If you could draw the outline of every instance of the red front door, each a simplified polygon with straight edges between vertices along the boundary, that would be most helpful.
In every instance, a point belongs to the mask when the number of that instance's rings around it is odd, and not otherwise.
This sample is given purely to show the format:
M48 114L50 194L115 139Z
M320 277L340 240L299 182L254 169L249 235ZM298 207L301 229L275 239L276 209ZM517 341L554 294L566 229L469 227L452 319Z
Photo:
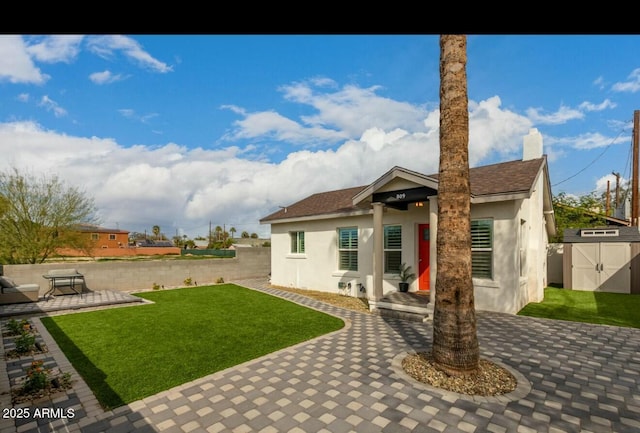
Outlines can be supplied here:
M430 239L429 224L420 224L419 227L419 279L418 286L419 290L429 290L430 286Z

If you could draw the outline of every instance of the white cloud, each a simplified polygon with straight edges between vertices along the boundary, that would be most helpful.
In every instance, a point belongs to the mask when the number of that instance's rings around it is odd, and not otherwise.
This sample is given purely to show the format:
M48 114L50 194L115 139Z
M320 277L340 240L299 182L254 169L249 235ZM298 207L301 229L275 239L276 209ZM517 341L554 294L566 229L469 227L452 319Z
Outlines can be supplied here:
M0 35L0 82L5 81L12 83L23 83L42 84L50 78L48 75L44 74L36 67L27 51L27 47L23 40L20 36L6 35Z
M606 109L613 109L618 105L606 98L602 103L598 104L594 104L586 101L579 105L580 109L591 112L596 111L602 111Z
M158 116L158 113L151 113L144 115L139 115L132 109L119 109L118 111L123 117L143 123L148 123L149 120Z
M521 152L523 136L527 134L529 130L533 125L529 119L511 111L501 108L501 101L499 97L495 96L478 103L470 101L469 106L470 111L469 120L470 135L469 140L469 159L471 167L479 164L493 152L498 152L501 156L511 155L517 158L521 156Z
M616 182L616 177L613 173L602 176L596 182L596 193L605 193L607 190L607 183L609 183L610 198L610 202L613 209L615 200ZM629 180L622 176L620 176L618 186L620 188L624 188Z
M120 74L114 74L110 71L106 70L102 72L96 72L89 75L89 79L94 83L100 85L104 84L108 84L124 80L126 78Z
M554 125L563 124L571 120L581 119L584 118L584 113L578 110L570 108L562 105L559 110L554 113L548 114L544 114L540 113L540 109L534 108L529 108L527 111L527 115L535 124L549 124Z
M225 138L229 140L263 137L268 137L272 140L311 147L332 145L348 139L357 139L370 128L381 128L385 130L400 128L412 131L428 132L424 120L428 114L425 109L406 103L399 102L376 95L380 87L372 87L365 89L354 86L348 86L338 89L334 82L328 79L317 78L308 82L291 84L280 88L288 101L309 106L314 114L302 115L296 119L287 118L274 111L247 113L244 109L234 106L223 106L244 117L234 123L234 130ZM317 87L336 88L335 92L317 92Z
M618 92L627 92L634 93L640 90L640 68L637 68L630 73L627 81L614 83L611 90Z
M581 150L587 150L605 147L611 145L628 143L629 137L621 134L615 137L606 136L600 133L585 133L577 136L550 139L548 144L555 146L566 147Z
M54 35L52 36L29 38L27 39L29 43L27 51L35 60L47 63L51 63L64 62L69 63L75 59L80 51L80 45L84 37L80 35Z
M112 58L117 51L144 68L156 72L165 73L170 72L174 69L165 63L156 59L146 52L136 40L125 36L117 35L107 35L103 36L92 36L87 38L87 48L95 54L108 59Z
M41 99L38 105L45 108L48 111L54 113L55 117L63 117L67 115L67 111L63 108L59 106L59 104L51 99L46 95L41 98Z
M71 63L78 57L84 43L91 52L105 58L111 58L116 52L121 53L141 67L155 72L166 73L172 71L172 67L163 62L156 59L146 52L138 42L128 37L116 35L99 36L63 35L24 37L17 35L0 35L0 82L42 84L51 78L37 67L35 62L52 63L64 62ZM94 73L90 75L90 80L97 84L109 83L125 79L121 74L114 74L108 71Z

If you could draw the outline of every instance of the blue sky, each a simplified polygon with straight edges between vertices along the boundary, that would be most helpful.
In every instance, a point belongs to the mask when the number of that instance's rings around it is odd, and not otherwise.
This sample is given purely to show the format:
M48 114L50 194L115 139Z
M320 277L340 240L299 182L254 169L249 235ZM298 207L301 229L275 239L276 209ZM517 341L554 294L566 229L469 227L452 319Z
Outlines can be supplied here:
M257 223L261 217L316 192L369 184L395 165L428 174L438 172L439 36L435 35L21 35L0 35L0 171L15 167L28 172L57 176L93 197L102 226L133 231L149 231L158 224L166 235L206 236L210 223L268 237L270 227ZM476 166L522 158L522 138L534 127L542 133L550 170L552 192L582 195L615 187L614 170L624 183L630 180L633 113L640 108L637 97L640 85L640 35L470 35L467 40L470 123L470 164Z

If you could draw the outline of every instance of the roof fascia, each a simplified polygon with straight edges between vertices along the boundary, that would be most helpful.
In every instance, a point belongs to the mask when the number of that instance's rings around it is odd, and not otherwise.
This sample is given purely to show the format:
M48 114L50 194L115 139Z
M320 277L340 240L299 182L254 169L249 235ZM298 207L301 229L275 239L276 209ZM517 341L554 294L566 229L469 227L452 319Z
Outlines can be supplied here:
M557 228L554 211L550 181L546 156L545 155L543 166L541 171L544 177L543 206L543 212L548 236L555 236L557 232Z
M471 204L478 204L498 202L514 200L526 199L530 197L530 192L522 192L520 193L501 194L485 195L471 196Z
M268 221L260 221L260 224L278 224L296 222L300 222L321 220L356 216L369 215L373 213L373 209L362 210L345 212L337 212L325 214L315 215L302 216L300 217L284 218Z

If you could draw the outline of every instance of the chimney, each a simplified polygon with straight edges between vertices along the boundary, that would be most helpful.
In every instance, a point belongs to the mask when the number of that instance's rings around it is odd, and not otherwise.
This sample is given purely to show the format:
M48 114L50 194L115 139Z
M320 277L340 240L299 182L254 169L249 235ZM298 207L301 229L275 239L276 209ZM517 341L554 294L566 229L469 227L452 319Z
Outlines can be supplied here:
M543 154L543 143L542 136L536 128L531 128L528 135L524 136L523 143L523 161L534 159L541 158Z

